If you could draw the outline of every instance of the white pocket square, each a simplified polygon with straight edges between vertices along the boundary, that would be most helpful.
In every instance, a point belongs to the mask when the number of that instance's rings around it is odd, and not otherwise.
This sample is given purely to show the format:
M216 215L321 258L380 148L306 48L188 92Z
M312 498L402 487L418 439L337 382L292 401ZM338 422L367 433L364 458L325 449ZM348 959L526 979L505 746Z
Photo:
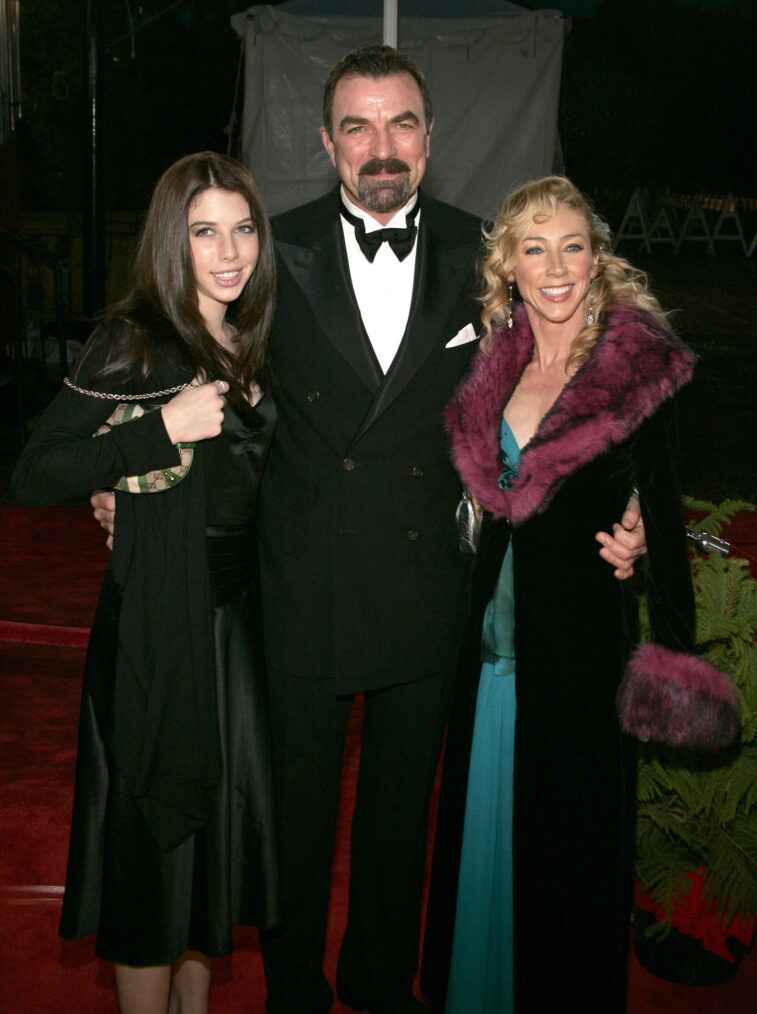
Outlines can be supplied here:
M472 323L467 323L445 346L445 348L451 348L465 344L477 339L477 335Z

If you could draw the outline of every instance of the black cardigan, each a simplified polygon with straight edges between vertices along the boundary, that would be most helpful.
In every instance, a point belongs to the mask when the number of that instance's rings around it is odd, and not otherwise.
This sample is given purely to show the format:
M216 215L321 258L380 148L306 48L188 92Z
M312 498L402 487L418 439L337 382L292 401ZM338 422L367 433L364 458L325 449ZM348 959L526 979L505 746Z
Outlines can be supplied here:
M203 447L198 444L189 474L168 492L138 495L116 491L116 525L113 553L101 596L114 586L121 592L115 672L102 672L88 665L88 685L103 738L156 839L164 850L172 848L205 822L208 791L219 779L221 759L217 713L210 587L205 544L205 491L203 477ZM169 441L160 411L154 411L99 436L92 436L112 412L117 402L76 392L64 386L44 413L22 453L12 479L13 495L26 506L68 499L112 486L119 478L179 464L178 451ZM160 391L192 380L175 355L160 355L141 390ZM107 354L108 336L98 331L75 381L87 390ZM140 390L134 382L109 388L116 394L135 394Z

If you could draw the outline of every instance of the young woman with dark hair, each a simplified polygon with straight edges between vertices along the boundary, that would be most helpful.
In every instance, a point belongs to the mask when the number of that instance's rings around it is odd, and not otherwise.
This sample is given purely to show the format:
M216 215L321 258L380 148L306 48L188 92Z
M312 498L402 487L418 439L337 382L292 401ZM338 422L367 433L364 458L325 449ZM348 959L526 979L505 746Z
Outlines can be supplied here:
M126 297L106 312L84 349L75 369L36 427L14 473L13 488L18 501L30 505L88 494L93 488L116 487L117 510L112 553L94 620L85 669L71 840L60 933L76 938L97 930L97 954L115 963L119 1001L123 1014L201 1014L208 1009L211 958L231 951L233 924L275 925L279 916L254 521L257 488L276 416L266 379L266 341L273 308L275 273L269 224L256 185L244 166L229 158L207 152L184 157L169 168L156 186L137 251L132 285Z

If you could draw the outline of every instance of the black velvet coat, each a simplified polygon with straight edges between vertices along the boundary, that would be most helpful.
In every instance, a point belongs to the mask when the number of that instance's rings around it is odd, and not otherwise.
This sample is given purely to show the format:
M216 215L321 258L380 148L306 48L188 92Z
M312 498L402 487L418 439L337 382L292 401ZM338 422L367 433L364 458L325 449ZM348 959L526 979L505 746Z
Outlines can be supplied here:
M514 848L516 1009L521 1014L573 1010L597 1014L624 1011L635 792L632 742L620 732L614 700L638 632L633 584L619 581L598 554L595 532L608 531L621 515L633 486L639 488L649 551L647 564L650 611L655 637L672 649L691 650L694 609L678 486L675 418L669 398L691 375L693 354L673 336L660 337L652 320L633 307L615 309L589 360L571 379L522 453L517 477L508 491L496 484L503 465L497 458L501 413L533 353L533 339L523 307L517 309L514 329L495 332L491 349L481 350L446 414L454 460L464 482L488 512L474 572L472 605L448 736L427 923L422 985L431 997L444 996L450 955L469 756L479 672L482 621L509 539L513 546L517 712L515 752Z

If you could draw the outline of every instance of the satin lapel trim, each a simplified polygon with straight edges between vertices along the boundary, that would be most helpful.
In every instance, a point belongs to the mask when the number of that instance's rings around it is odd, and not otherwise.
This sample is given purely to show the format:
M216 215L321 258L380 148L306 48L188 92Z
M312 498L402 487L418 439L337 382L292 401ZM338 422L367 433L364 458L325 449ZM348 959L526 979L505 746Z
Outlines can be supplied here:
M351 284L339 219L311 249L277 241L277 248L284 263L303 292L321 330L370 390L375 391L384 377L370 346Z
M360 437L386 410L405 388L431 353L440 343L444 344L453 335L445 335L443 331L451 310L470 271L470 248L449 248L441 246L429 229L424 227L422 218L416 267L416 275L410 314L406 330L396 356L374 400L356 439Z

